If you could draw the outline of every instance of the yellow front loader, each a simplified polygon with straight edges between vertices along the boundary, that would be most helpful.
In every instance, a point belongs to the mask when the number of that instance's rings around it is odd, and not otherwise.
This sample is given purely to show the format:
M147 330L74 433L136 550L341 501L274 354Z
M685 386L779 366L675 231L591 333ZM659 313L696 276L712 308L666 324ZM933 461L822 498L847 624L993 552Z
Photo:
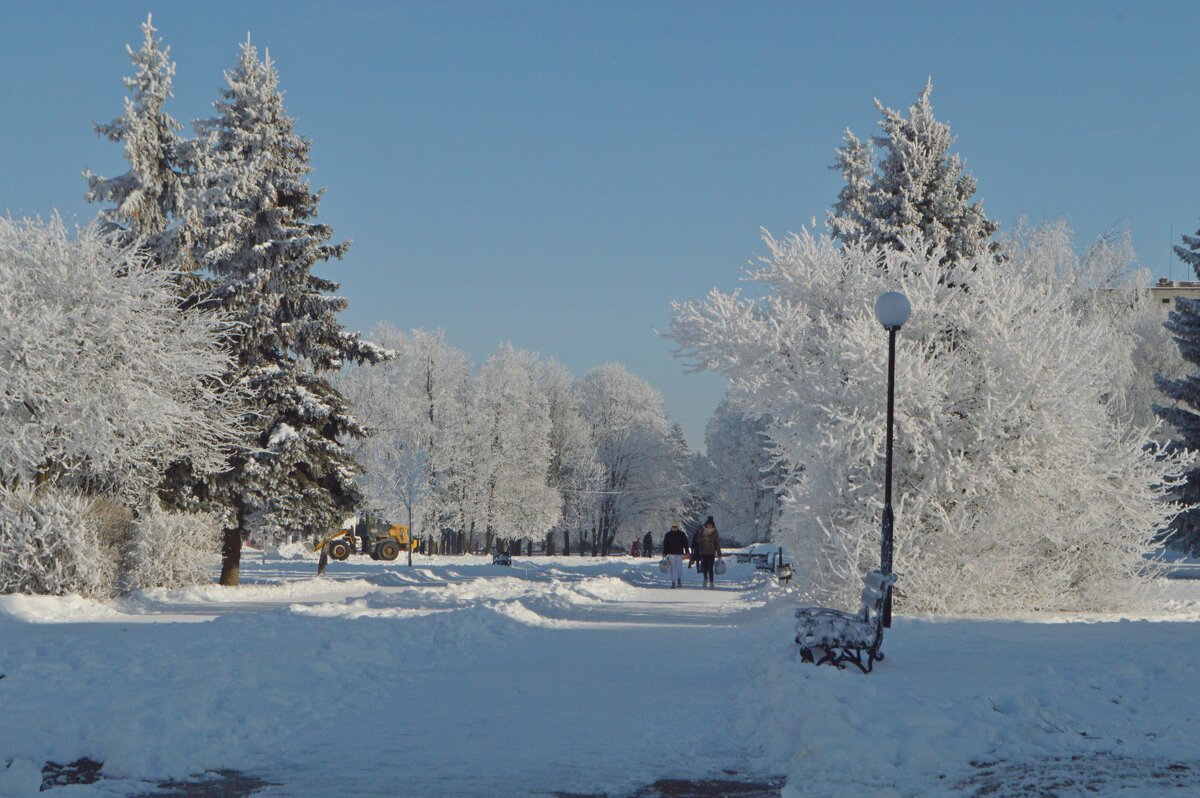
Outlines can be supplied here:
M352 554L367 554L374 560L394 561L404 549L414 550L416 543L409 533L409 528L405 525L392 525L386 528L367 524L358 526L357 530L344 529L317 541L313 548L314 553L327 546L328 556L339 561L345 560Z

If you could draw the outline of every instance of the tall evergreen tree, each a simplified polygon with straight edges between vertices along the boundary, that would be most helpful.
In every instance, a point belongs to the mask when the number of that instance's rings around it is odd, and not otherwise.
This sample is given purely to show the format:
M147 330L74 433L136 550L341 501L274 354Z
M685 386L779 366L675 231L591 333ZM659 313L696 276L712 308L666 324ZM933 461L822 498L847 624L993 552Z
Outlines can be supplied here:
M836 237L847 242L858 241L870 226L872 184L875 176L874 153L869 143L862 142L848 129L843 133L844 146L836 149L835 163L829 168L841 171L845 183L829 215L829 224Z
M1200 300L1178 297L1165 325L1172 334L1185 361L1197 370L1188 376L1173 378L1160 374L1155 379L1163 394L1175 403L1169 406L1154 406L1158 415L1175 429L1174 443L1179 447L1193 451L1200 451ZM1186 473L1186 479L1173 490L1170 498L1185 507L1172 521L1168 542L1173 547L1185 550L1193 556L1200 556L1200 464ZM1200 276L1200 230L1194 235L1182 235L1185 246L1174 246L1174 252Z
M135 68L133 76L123 79L130 96L125 97L123 114L108 123L94 125L98 135L122 144L129 169L118 177L106 178L85 170L88 187L86 198L89 202L110 203L98 215L108 229L120 231L125 242L141 238L153 261L177 269L182 268L175 255L179 251L172 226L183 205L186 155L186 141L179 135L182 125L166 112L165 105L171 96L175 65L169 58L169 48L163 47L149 16L141 26L144 40L139 51L126 47Z
M315 221L321 194L308 187L310 142L295 132L293 119L286 114L274 64L247 42L215 105L216 116L196 124L205 144L194 208L201 232L194 253L215 284L205 304L218 307L241 327L230 343L238 371L230 376L251 399L245 421L253 431L229 459L230 469L204 482L205 493L229 509L223 542L221 584L237 585L243 537L250 533L269 540L290 533L316 534L331 530L363 499L354 479L359 469L338 439L362 435L362 428L348 413L346 401L323 375L346 362L379 362L387 352L344 330L336 316L348 303L333 294L339 286L312 273L317 263L344 256L349 242L332 244L333 229Z
M930 253L936 248L945 248L939 264L947 268L986 252L999 255L999 244L992 238L999 225L985 216L980 202L970 202L976 191L975 179L965 170L960 156L949 152L955 140L948 125L935 119L930 99L933 84L929 82L906 116L875 101L884 118L880 122L882 135L871 138L881 157L876 167L871 165L872 150L848 131L845 136L846 146L838 150L834 168L842 171L846 183L828 220L835 238L847 244L902 249L904 240L919 232Z

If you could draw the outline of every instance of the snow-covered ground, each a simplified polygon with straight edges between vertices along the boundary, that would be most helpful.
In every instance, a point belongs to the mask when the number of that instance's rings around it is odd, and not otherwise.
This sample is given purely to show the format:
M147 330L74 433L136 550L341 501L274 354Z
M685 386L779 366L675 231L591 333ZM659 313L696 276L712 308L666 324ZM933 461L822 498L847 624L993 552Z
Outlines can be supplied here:
M668 590L655 560L535 557L505 569L480 558L417 557L414 568L359 559L330 565L328 577L314 579L315 561L305 556L260 558L246 554L242 588L203 587L142 593L113 604L66 598L0 596L0 795L24 795L37 788L42 762L103 761L104 781L50 789L46 795L129 795L147 791L158 781L229 768L275 783L262 796L530 796L565 792L622 795L661 778L702 778L728 769L759 776L787 775L786 795L1188 795L1200 780L1200 581L1167 580L1157 609L1127 618L958 619L898 617L886 641L888 659L870 675L800 664L790 636L795 599L749 566L732 563L716 590L702 590L692 571L685 590Z

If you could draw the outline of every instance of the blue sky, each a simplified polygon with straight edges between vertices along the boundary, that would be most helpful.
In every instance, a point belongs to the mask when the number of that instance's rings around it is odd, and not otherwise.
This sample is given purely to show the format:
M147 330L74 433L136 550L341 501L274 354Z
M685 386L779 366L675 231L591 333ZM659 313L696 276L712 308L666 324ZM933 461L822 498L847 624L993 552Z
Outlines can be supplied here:
M277 60L289 109L314 145L314 184L327 187L321 215L354 244L345 261L327 270L350 300L347 325L365 329L379 319L406 327L440 328L479 362L502 340L558 358L577 374L606 361L620 361L663 391L670 411L697 445L723 385L712 375L689 375L652 328L666 325L669 301L734 287L746 262L761 252L759 227L781 234L822 218L840 185L828 166L844 129L875 133L873 98L905 108L932 75L936 113L951 124L989 215L1008 227L1021 218L1066 217L1084 244L1109 229L1129 230L1144 265L1157 275L1193 278L1167 255L1173 237L1200 228L1200 67L1200 3L749 3L491 2L408 3L210 2L4 2L0 43L0 212L47 215L53 207L77 222L91 218L80 170L111 174L124 170L119 147L94 137L90 124L119 114L129 65L123 45L141 41L137 26L149 10L178 65L173 115L186 122L205 115L247 32Z

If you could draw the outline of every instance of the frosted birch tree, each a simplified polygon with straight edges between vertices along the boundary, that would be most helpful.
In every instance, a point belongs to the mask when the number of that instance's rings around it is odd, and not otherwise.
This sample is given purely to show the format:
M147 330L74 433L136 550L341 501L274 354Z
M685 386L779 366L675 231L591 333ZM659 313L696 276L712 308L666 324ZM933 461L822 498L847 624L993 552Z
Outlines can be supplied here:
M604 470L604 480L597 496L595 527L601 553L606 554L612 543L641 537L647 529L663 529L679 511L685 488L678 466L679 462L669 440L670 424L666 415L661 394L648 383L632 374L619 364L610 363L591 370L580 381L583 412L591 426L597 460Z
M363 363L383 360L387 353L344 330L336 316L348 303L334 293L338 285L313 273L316 264L343 256L349 243L330 243L334 231L315 220L321 195L308 186L310 143L295 132L293 119L286 114L274 63L246 42L215 107L216 115L195 125L204 145L192 212L202 231L193 252L216 284L205 303L222 310L240 325L231 342L236 368L231 376L252 400L244 421L252 430L229 461L229 468L217 478L206 480L201 491L230 509L230 518L223 540L221 584L237 585L243 537L252 532L269 542L290 534L314 535L328 532L362 501L355 479L359 470L340 441L363 432L340 394L324 376L348 361Z
M468 523L471 532L484 532L510 539L541 540L560 518L562 501L558 492L550 483L552 425L547 397L539 390L536 380L538 365L536 355L502 343L480 368L471 385L470 418L470 441L474 457Z
M705 300L676 304L670 333L695 366L727 374L732 398L756 414L771 415L771 442L792 466L778 538L793 547L802 582L813 594L852 603L863 572L878 566L882 491L887 342L872 312L875 297L889 289L906 292L915 309L898 340L896 413L896 562L902 603L915 610L973 612L1044 609L1109 609L1125 605L1146 583L1144 553L1177 510L1162 498L1177 482L1185 460L1154 449L1149 430L1112 411L1114 369L1128 356L1129 338L1111 333L1108 317L1080 312L1063 268L1077 269L1077 259L1055 239L1010 242L1003 265L986 249L961 264L952 286L942 278L946 247L909 234L895 247L873 250L803 234L782 240L765 237L768 253L748 277L758 289L749 295L713 291Z
M771 541L776 530L780 511L780 492L785 471L782 465L773 453L768 435L770 417L748 418L737 405L726 398L718 406L707 424L705 437L707 457L711 465L706 481L706 494L710 503L709 513L718 519L722 535L747 542Z
M551 424L550 443L549 483L560 496L561 508L558 527L568 533L580 534L590 521L596 498L595 492L603 482L603 468L596 460L596 446L588 423L584 416L579 388L566 368L555 360L541 360L535 367L535 389L546 397Z
M347 399L355 416L368 431L365 437L347 441L347 446L363 469L359 481L370 509L386 518L407 524L414 534L431 492L430 451L434 429L424 391L421 356L409 335L384 322L371 329L372 341L395 354L391 360L373 366L353 365L340 372L333 383Z

